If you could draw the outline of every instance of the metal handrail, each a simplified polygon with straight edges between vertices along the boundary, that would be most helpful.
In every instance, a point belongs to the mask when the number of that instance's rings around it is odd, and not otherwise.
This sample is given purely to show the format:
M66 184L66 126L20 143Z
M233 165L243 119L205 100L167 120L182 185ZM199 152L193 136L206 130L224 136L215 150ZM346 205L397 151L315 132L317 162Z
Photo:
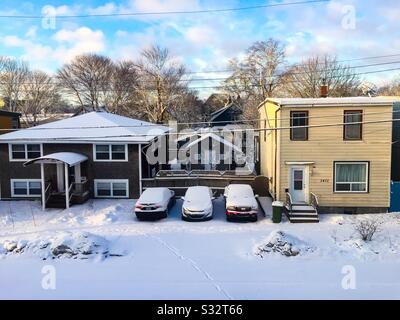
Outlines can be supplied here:
M317 195L315 193L311 192L310 195L311 200L310 203L311 201L311 206L314 207L315 210L317 210L319 206L319 199Z
M44 195L45 194L44 204L45 202L45 205L48 201L51 195L51 183L50 183L48 184L47 185L45 191Z
M293 203L291 194L288 192L286 192L286 205L287 205L290 212L292 211L292 205Z
M75 193L84 194L87 190L88 192L88 180L84 180L84 181L77 183L73 183L74 187L74 189Z
M68 190L69 194L69 203L71 203L72 195L73 197L72 189L74 185L74 183L71 183Z

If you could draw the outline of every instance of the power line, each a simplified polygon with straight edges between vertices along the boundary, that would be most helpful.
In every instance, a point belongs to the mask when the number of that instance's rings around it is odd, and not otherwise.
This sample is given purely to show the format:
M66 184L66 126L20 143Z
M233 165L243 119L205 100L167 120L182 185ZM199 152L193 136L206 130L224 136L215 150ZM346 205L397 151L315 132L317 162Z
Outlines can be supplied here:
M45 128L35 127L15 129L0 129L2 131L19 131L28 130L32 131L45 130L79 130L104 129L127 128L149 128L160 129L161 126L168 126L170 123L155 124L151 123L147 123L139 125L132 125L124 126L118 125L102 126L80 127L65 127ZM338 117L342 117L345 115L342 114L338 115L311 116L303 117L289 117L281 118L267 119L241 120L229 121L229 123L234 123L243 124L242 121L252 122L256 122L280 120L288 120L305 118L310 119L322 119ZM400 113L400 110L395 110L388 112L364 112L363 117L369 116L371 115L392 114ZM207 124L211 122L177 122L176 125L205 124ZM226 121L218 121L224 123L228 121ZM208 133L209 129L205 132Z
M400 60L396 61L384 62L379 63L369 64L354 66L347 66L343 68L347 69L351 69L366 68L385 65L398 64L400 63ZM179 79L176 81L182 82L205 81L222 81L232 77L221 77L219 78L209 78ZM26 84L27 85L31 84L40 85L57 85L57 82L50 81L46 83L24 82L18 82L22 85ZM155 83L157 80L140 80L138 81L131 81L133 83ZM317 72L323 73L325 72L334 71L338 69L332 68L323 69L317 70ZM289 73L292 75L307 74L310 72L304 71L300 72ZM280 73L273 76L274 78L285 74L285 72ZM6 82L0 82L0 84L9 84ZM109 81L105 82L97 82L100 83L109 83ZM121 83L128 83L129 81L124 81ZM76 83L73 80L72 83Z
M354 73L350 75L354 76L379 73L395 71L400 70L400 66L399 68L393 68L381 70L371 71L368 72ZM225 89L229 87L229 85L225 86L201 86L191 87L189 86L190 89ZM299 80L291 80L289 81L285 81L285 84L292 83L300 83L303 81ZM261 85L257 84L251 84L247 86L249 87L253 87L257 88L258 87L262 87ZM343 75L340 75L336 76L332 76L328 78L330 79L334 79L343 77L341 76Z
M395 71L400 70L400 67L393 68L380 70L368 71L350 74L354 76L379 73ZM220 85L219 86L189 86L189 89L213 89L232 87L232 85L228 85L224 86ZM99 92L119 92L123 90L109 89L98 89ZM303 80L292 80L288 81L285 81L285 84L292 83L301 83ZM328 78L330 79L334 79L343 77L343 75L335 75ZM262 87L262 85L258 84L249 84L248 87ZM365 65L363 66L354 66L354 68L369 67L375 65ZM153 91L156 89L150 88L139 88L142 90ZM20 85L36 84L37 83L21 82ZM25 92L36 91L38 90L28 90L22 88L20 91ZM89 90L77 89L73 91L84 92L88 92ZM48 85L57 85L57 83L44 83L43 86ZM221 81L229 78L219 78L221 79L216 78L215 80L219 80ZM293 73L296 74L308 74L308 72L302 72L300 73ZM400 61L396 62L390 63L384 63L389 64L400 63ZM191 80L179 80L186 82L191 82ZM137 81L140 83L151 83L150 82ZM318 73L323 73L325 70L319 70ZM1 82L0 84L8 84L5 82ZM206 81L206 79L197 79L199 80ZM214 80L211 77L208 81ZM68 88L63 89L68 91ZM99 82L100 85L103 82Z
M352 69L367 68L377 66L396 64L400 64L400 61L394 61L390 62L386 62L370 64L365 65L351 66L346 66L342 68L344 69ZM229 78L236 78L231 76L232 77L218 78L203 78L183 80L181 81L186 81L190 82L195 81L221 81L225 80ZM337 68L333 68L331 69L322 69L315 71L321 73L339 70ZM290 75L294 75L307 74L310 72L304 71L302 72L291 72ZM285 72L282 72L272 76L272 78L280 77L281 76L285 75Z
M291 126L271 128L262 128L264 129L256 128L236 129L208 131L203 134L208 134L213 133L218 134L240 132L259 132L276 131L296 129L307 128L307 129L318 128L333 127L351 125L378 124L400 122L400 119L390 119L386 120L364 121L357 122L347 123L340 122L340 123L323 124L319 125ZM192 134L195 135L200 133L198 131L188 132L189 131L181 133L176 132L169 132L145 134L137 134L115 135L100 136L82 137L72 137L50 138L43 138L39 139L31 138L18 138L10 139L10 141L63 141L67 140L72 141L84 141L92 139L103 139L118 138L141 137L156 137L169 136L174 135L175 136Z
M170 123L155 124L149 123L147 124L140 125L122 126L118 125L104 126L80 127L67 127L45 128L35 127L15 129L0 129L0 131L20 131L28 129L32 131L45 130L58 130L62 129L69 130L77 130L104 129L127 128L154 128L156 129L161 127L159 126L168 126ZM268 118L242 120L226 121L222 121L212 122L217 124L229 123L242 124L246 122L254 122L273 121L277 120L308 119L322 119L340 117L344 117L343 113L338 115L311 116L299 117L290 117L276 118L266 119ZM374 115L389 114L393 114L400 113L400 110L396 110L389 112L364 112L363 117ZM176 124L177 126L188 125L209 124L211 121L201 121L199 122L177 122Z
M46 19L53 17L59 19L81 18L110 17L121 17L138 16L161 15L195 14L216 13L242 11L254 10L263 8L284 7L298 5L325 3L330 2L330 0L315 0L311 1L302 1L261 5L233 8L209 9L197 10L175 11L144 12L117 13L101 14L88 14L66 15L23 15L0 15L0 18L30 19Z
M338 63L351 62L356 61L369 60L386 58L399 57L400 55L400 54L393 54L389 55L373 56L357 58L353 58L335 61ZM186 72L189 74L198 74L217 73L224 73L233 72L236 70L230 69L227 69L223 70L212 70L198 71L194 71ZM317 64L319 65L323 65L326 63L322 62L321 62ZM297 63L292 66L295 66L299 65L302 63Z

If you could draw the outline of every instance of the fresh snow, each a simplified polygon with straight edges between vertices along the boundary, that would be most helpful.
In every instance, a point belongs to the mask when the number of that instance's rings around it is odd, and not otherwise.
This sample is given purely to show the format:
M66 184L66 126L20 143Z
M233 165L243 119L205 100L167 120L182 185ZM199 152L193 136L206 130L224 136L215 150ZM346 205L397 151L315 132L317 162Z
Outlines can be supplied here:
M89 159L85 156L81 154L70 152L58 152L60 153L55 153L44 156L28 161L25 165L38 162L45 162L49 160L53 160L60 161L66 163L70 166L73 166L80 163L85 161Z
M223 199L214 200L214 219L207 222L190 223L181 221L180 214L182 201L178 200L168 219L155 222L139 222L133 215L135 200L91 200L85 204L74 206L67 210L51 210L41 211L39 202L19 201L10 202L0 201L0 299L243 299L400 299L400 232L400 216L392 214L352 216L348 215L322 215L320 224L290 224L285 218L281 224L272 224L269 209L265 218L260 215L258 223L229 223L225 221ZM369 244L361 241L353 227L362 219L380 219L380 230ZM42 289L42 280L49 265L56 271L56 290ZM355 289L344 290L342 284L350 269L355 272ZM279 252L280 244L287 245L300 254L287 256ZM54 255L53 249L65 244L74 254ZM263 253L263 259L258 255L257 248L261 248L269 243L278 250ZM261 198L264 208L269 200Z
M235 207L239 206L254 207L256 208L258 205L256 200L252 189L249 185L241 184L232 184L225 188L226 197L227 195L226 202L226 207L231 207L231 206Z
M136 143L152 141L156 137L170 130L166 127L106 112L92 112L65 119L48 123L34 127L5 134L0 136L0 142L29 141L66 143L67 142L125 142Z
M270 98L266 100L278 104L283 105L289 105L293 106L298 105L318 105L318 106L339 104L344 105L389 105L395 102L400 100L400 98L394 97L329 97L325 98Z
M171 191L167 188L160 187L157 187L153 188L149 188L144 191L141 195L138 201L138 203L143 204L159 204L168 205L168 203L171 198Z

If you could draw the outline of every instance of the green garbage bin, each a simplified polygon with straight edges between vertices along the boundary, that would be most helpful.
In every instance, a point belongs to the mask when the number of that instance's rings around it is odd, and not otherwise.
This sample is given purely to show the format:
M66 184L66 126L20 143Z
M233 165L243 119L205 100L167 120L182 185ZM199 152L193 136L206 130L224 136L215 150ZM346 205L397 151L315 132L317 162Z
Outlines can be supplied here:
M273 208L272 215L272 219L273 223L280 223L282 219L282 216L284 204L280 201L274 201L272 204L272 210Z

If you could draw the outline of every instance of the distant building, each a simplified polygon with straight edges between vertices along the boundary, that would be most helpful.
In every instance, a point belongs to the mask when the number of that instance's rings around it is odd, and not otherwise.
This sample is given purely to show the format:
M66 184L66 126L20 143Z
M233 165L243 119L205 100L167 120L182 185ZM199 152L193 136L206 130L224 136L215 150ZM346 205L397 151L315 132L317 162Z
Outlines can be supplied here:
M20 127L20 120L21 114L19 113L1 110L0 111L0 134L3 134L8 132L8 131L4 129L11 129L9 130L21 128Z
M210 117L209 121L209 125L212 126L223 126L231 124L234 124L240 121L241 116L243 113L243 109L239 101L233 101L229 99L228 103L223 107L213 112Z

